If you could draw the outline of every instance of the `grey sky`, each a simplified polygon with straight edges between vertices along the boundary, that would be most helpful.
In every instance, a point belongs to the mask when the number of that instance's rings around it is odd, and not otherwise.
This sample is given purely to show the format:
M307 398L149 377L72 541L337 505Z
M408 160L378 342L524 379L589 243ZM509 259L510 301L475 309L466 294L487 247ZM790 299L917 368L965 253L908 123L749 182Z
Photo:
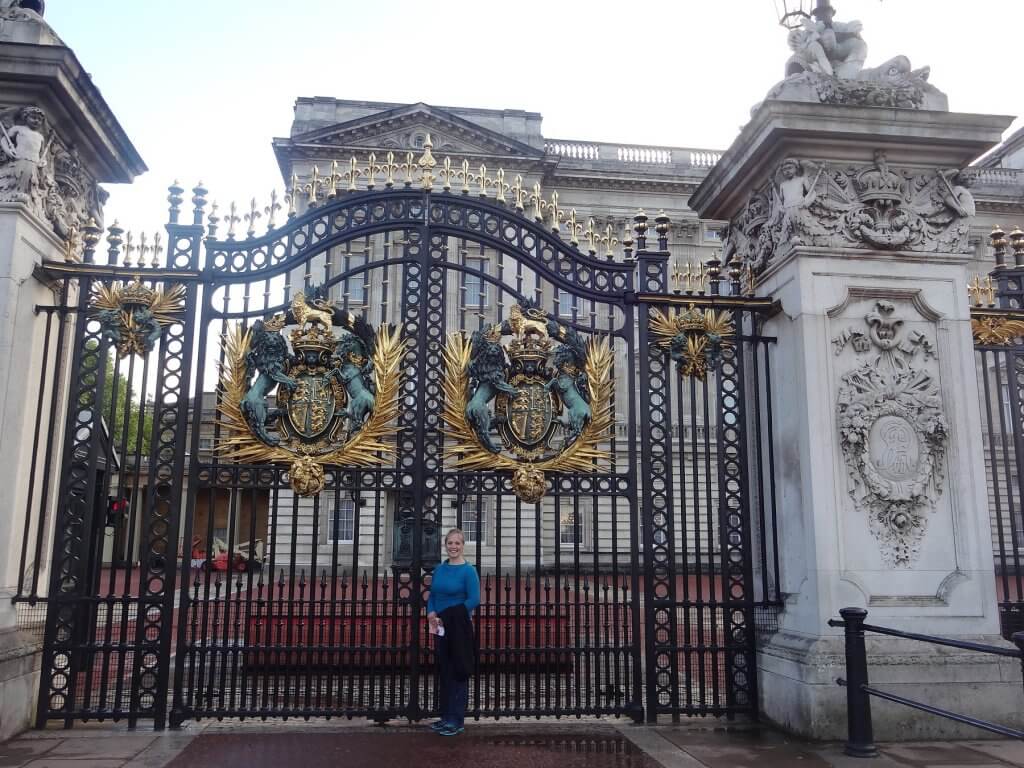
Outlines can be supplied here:
M222 207L233 198L241 204L255 195L264 204L272 187L283 188L270 146L271 137L287 135L297 95L530 110L542 113L545 137L726 149L753 106L780 77L788 51L771 0L659 1L635 3L518 0L514 2L469 1L235 0L48 0L46 17L92 76L151 170L131 186L112 185L106 223L116 218L136 231L161 229L166 217L166 186L176 177L188 188L201 178ZM901 52L917 67L931 65L931 83L948 93L953 111L1016 114L1024 111L1019 93L1022 68L1016 34L1024 25L1024 4L1018 0L835 0L838 20L862 19L871 66Z

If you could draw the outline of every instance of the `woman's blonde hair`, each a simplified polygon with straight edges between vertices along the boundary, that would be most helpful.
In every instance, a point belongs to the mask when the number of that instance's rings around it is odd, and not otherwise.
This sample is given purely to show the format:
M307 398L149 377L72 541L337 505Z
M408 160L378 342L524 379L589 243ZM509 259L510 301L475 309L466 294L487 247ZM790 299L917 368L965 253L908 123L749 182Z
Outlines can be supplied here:
M444 539L444 544L446 545L448 541L449 537L455 534L459 535L465 544L465 534L461 529L457 527L453 527L446 532Z

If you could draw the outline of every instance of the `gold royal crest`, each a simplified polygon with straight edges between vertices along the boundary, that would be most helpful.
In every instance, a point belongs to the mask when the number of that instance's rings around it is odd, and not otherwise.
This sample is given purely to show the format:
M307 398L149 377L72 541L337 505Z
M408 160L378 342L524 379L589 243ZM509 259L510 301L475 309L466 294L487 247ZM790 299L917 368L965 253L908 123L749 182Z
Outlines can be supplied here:
M392 433L389 424L397 413L398 367L405 348L400 332L384 324L375 332L363 318L337 309L324 299L308 303L303 293L295 294L289 313L297 326L290 334L290 348L282 332L289 318L283 313L257 321L245 331L239 324L224 336L225 356L220 379L223 396L218 415L226 435L217 448L228 457L240 462L288 462L291 488L300 496L312 496L324 489L326 465L370 466L382 463L384 456L393 453L393 447L383 440ZM336 324L342 327L342 336L334 335Z
M608 439L612 428L613 355L607 338L596 338L585 342L575 330L557 323L538 307L526 302L512 306L508 320L474 331L468 340L463 333L451 334L445 349L445 431L452 443L446 449L446 455L455 459L455 467L473 470L504 470L512 472L512 487L517 496L528 503L538 503L546 489L545 472L594 471L595 461L609 458L608 452L599 448L600 441ZM505 336L512 336L506 347L501 342ZM496 431L500 444L493 439Z

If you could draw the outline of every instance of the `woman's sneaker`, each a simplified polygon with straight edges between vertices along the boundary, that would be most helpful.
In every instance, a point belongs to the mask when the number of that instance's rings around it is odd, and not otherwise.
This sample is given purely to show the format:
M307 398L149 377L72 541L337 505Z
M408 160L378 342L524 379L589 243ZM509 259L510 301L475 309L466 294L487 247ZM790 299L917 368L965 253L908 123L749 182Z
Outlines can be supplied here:
M443 736L456 736L464 731L464 727L447 724L436 732Z
M444 729L450 726L446 721L442 720L438 720L433 723L431 723L429 727L433 732L439 732Z

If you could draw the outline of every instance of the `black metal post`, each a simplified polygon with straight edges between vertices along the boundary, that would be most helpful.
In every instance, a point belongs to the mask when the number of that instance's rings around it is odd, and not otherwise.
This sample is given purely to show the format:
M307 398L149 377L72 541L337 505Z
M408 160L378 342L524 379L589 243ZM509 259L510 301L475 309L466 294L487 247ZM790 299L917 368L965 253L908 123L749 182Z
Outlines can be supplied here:
M1024 631L1014 633L1011 637L1012 642L1016 645L1021 654L1020 658L1022 670L1022 680L1024 680Z
M864 758L875 757L878 753L873 741L873 732L870 705L870 695L863 689L868 683L868 676L864 629L863 627L867 614L865 609L849 607L840 610L845 630L846 681L848 716L848 739L844 749L847 755Z

